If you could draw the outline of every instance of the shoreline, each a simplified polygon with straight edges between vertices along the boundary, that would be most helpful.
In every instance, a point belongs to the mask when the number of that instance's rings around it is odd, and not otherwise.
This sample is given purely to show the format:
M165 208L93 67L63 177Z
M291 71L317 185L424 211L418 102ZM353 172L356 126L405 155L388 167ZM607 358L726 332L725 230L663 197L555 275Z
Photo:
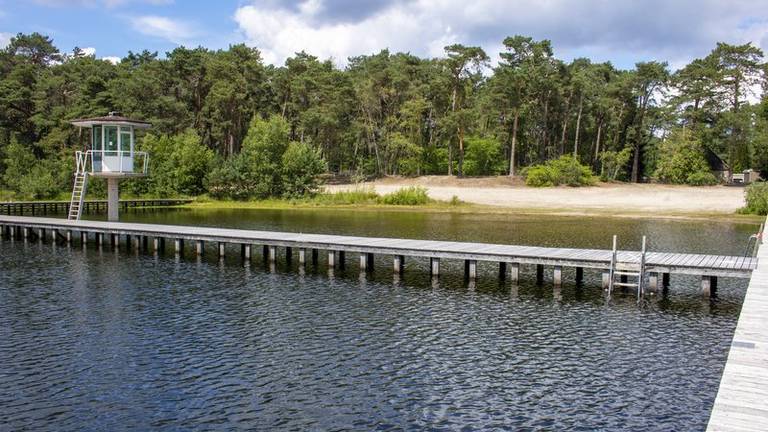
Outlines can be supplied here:
M660 213L626 212L616 213L591 209L521 208L515 208L481 205L469 203L462 203L458 205L452 205L447 202L433 202L428 204L415 206L372 204L327 204L307 202L293 202L282 200L231 201L226 200L204 200L178 206L174 208L222 210L228 209L281 210L309 211L314 210L356 211L421 212L467 214L487 214L517 216L534 216L538 215L564 217L572 216L577 217L593 217L639 219L719 221L739 223L760 223L765 216L731 213L688 213L684 212L672 213Z

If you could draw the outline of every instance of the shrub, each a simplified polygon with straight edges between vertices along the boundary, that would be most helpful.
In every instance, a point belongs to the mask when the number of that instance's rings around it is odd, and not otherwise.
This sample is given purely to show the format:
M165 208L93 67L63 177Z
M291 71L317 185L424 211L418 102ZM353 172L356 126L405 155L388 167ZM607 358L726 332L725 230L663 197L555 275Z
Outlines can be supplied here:
M501 144L495 139L486 138L468 137L466 140L466 150L464 162L464 173L471 176L488 175L497 175L503 172L507 163L502 156Z
M329 193L323 193L318 195L315 199L316 202L327 204L373 204L377 202L380 196L369 187L357 187L357 188Z
M147 135L142 142L142 148L149 153L150 175L142 186L138 181L133 187L137 193L148 192L156 196L196 195L204 192L204 179L210 170L211 164L214 159L214 152L203 144L200 138L195 131L189 130L174 136L163 136Z
M391 193L385 195L380 198L381 203L389 205L422 205L428 203L429 199L427 191L424 187L418 186L411 186L409 187L399 189Z
M599 158L601 162L601 178L605 181L614 181L621 177L625 168L629 162L632 155L632 149L628 147L618 152L614 151L604 151L599 154Z
M756 182L747 186L745 190L745 196L746 206L739 211L742 213L764 215L768 215L768 182Z
M688 175L686 179L686 184L697 186L714 185L718 183L718 179L710 172L705 172L697 171L699 172L694 172Z
M316 193L319 186L319 175L325 171L326 167L325 163L317 150L311 146L305 143L291 142L282 157L282 179L283 195L289 198L296 198L309 195Z
M533 187L555 186L564 184L571 186L582 186L594 184L595 181L593 173L589 167L581 164L576 158L571 155L563 155L560 158L548 161L544 164L533 166L526 170L526 184Z
M554 186L556 176L552 168L547 165L537 165L529 168L526 172L526 185L536 187L543 187Z
M705 159L701 143L689 129L678 129L670 133L669 137L659 145L657 167L654 173L654 177L663 182L677 184L689 184L700 185L717 183L717 179L712 174L710 168Z

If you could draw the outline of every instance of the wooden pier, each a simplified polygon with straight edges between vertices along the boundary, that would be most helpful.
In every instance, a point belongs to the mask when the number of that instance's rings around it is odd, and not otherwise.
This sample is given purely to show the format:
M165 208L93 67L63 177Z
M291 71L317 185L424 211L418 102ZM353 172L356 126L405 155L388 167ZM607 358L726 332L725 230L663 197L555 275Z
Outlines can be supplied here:
M328 266L343 266L347 253L359 254L360 271L368 271L372 268L374 255L391 256L393 272L402 273L405 259L428 259L430 272L435 277L439 276L441 259L463 261L466 277L474 280L478 275L478 261L498 262L499 275L517 281L520 265L536 266L537 280L543 280L545 267L551 268L553 284L562 284L563 267L575 267L577 282L582 278L584 269L595 269L603 272L603 285L607 286L606 276L611 268L612 250L556 248L444 241L383 238L229 229L203 227L68 220L34 217L0 216L0 225L3 236L21 239L53 239L64 242L72 242L76 231L85 242L91 234L98 244L118 248L122 237L128 247L162 249L167 241L172 242L175 252L183 255L185 241L194 244L195 253L202 254L206 243L214 244L220 256L224 256L227 244L239 245L243 258L250 259L253 245L261 245L268 260L273 261L277 259L277 248L284 248L289 260L297 250L299 264L304 265L310 252L314 263L320 250L327 252ZM648 288L652 290L667 286L670 273L701 276L702 292L709 295L715 295L718 277L749 278L758 261L750 257L658 252L649 252L646 256L645 271L648 276ZM641 253L632 251L619 251L619 260L626 263L639 262Z
M758 251L758 264L752 275L744 300L741 311L708 425L708 431L768 431L768 247L761 247Z
M20 215L43 216L50 214L65 214L69 213L70 205L70 201L17 201L15 202L0 202L0 214L7 215ZM119 204L122 210L127 210L131 208L162 207L176 206L186 204L193 201L190 199L127 199L125 200L120 200ZM90 200L84 202L83 213L93 213L106 212L108 205L107 200Z

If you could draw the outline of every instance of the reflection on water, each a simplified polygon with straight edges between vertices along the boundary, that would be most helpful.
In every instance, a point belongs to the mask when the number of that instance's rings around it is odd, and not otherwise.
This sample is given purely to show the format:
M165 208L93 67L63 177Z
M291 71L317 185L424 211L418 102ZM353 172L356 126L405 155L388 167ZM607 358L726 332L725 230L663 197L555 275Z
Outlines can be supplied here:
M721 280L718 300L711 301L698 295L697 278L674 276L667 297L650 297L638 305L632 292L605 301L597 273L586 271L583 286L574 286L572 269L564 269L564 287L553 289L549 273L543 285L535 285L535 269L523 267L520 286L498 281L493 263L480 263L476 285L466 286L459 263L443 262L439 281L429 277L426 260L407 259L404 275L394 279L389 257L377 257L371 274L359 274L357 256L348 253L346 267L329 273L322 253L318 264L300 272L296 259L289 265L282 255L274 267L263 264L260 248L254 248L253 264L244 266L235 247L228 248L226 261L220 262L210 247L205 257L139 254L6 241L0 241L0 424L8 430L135 430L286 429L290 430L459 429L697 430L705 427L747 283L737 280ZM221 212L173 211L130 215L142 221L408 237L467 239L498 242L574 246L600 246L615 232L632 244L645 232L660 249L738 253L752 225L622 220L492 216L475 222L467 216L339 212Z

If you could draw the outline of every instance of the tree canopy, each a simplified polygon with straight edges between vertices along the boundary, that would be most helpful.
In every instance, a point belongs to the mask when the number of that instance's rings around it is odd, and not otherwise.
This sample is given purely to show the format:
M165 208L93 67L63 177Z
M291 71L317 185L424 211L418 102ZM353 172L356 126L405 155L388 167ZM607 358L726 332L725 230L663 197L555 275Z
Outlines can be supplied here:
M301 51L280 66L265 64L258 49L239 44L221 50L179 47L161 56L152 51L131 52L116 65L76 50L60 53L50 37L36 33L15 35L0 54L0 188L20 189L19 169L29 173L37 161L47 168L69 164L73 150L83 148L87 137L66 122L73 118L103 115L113 110L154 123L145 144L172 159L158 163L192 165L176 179L149 182L160 191L170 187L162 181L180 182L174 189L182 193L200 193L211 183L201 177L219 169L225 161L242 158L227 169L250 167L270 179L256 195L272 195L288 188L293 195L303 185L286 185L281 159L286 152L335 174L368 176L441 174L464 175L517 174L517 168L541 164L568 154L597 172L606 172L602 164L611 159L610 177L638 181L655 179L670 152L712 151L735 170L754 168L768 173L768 108L761 91L766 85L766 65L762 51L755 46L718 43L709 54L673 72L665 62L640 62L630 71L580 57L569 62L556 58L551 42L518 35L504 38L499 64L491 66L490 55L478 47L455 44L446 47L442 58L422 58L406 53L382 52L350 58L344 69ZM195 153L190 158L164 149L173 141ZM46 182L56 184L66 191L69 178L54 172ZM279 127L280 140L263 139L263 133L275 138L274 131L253 132L253 128ZM630 158L605 158L623 152Z

